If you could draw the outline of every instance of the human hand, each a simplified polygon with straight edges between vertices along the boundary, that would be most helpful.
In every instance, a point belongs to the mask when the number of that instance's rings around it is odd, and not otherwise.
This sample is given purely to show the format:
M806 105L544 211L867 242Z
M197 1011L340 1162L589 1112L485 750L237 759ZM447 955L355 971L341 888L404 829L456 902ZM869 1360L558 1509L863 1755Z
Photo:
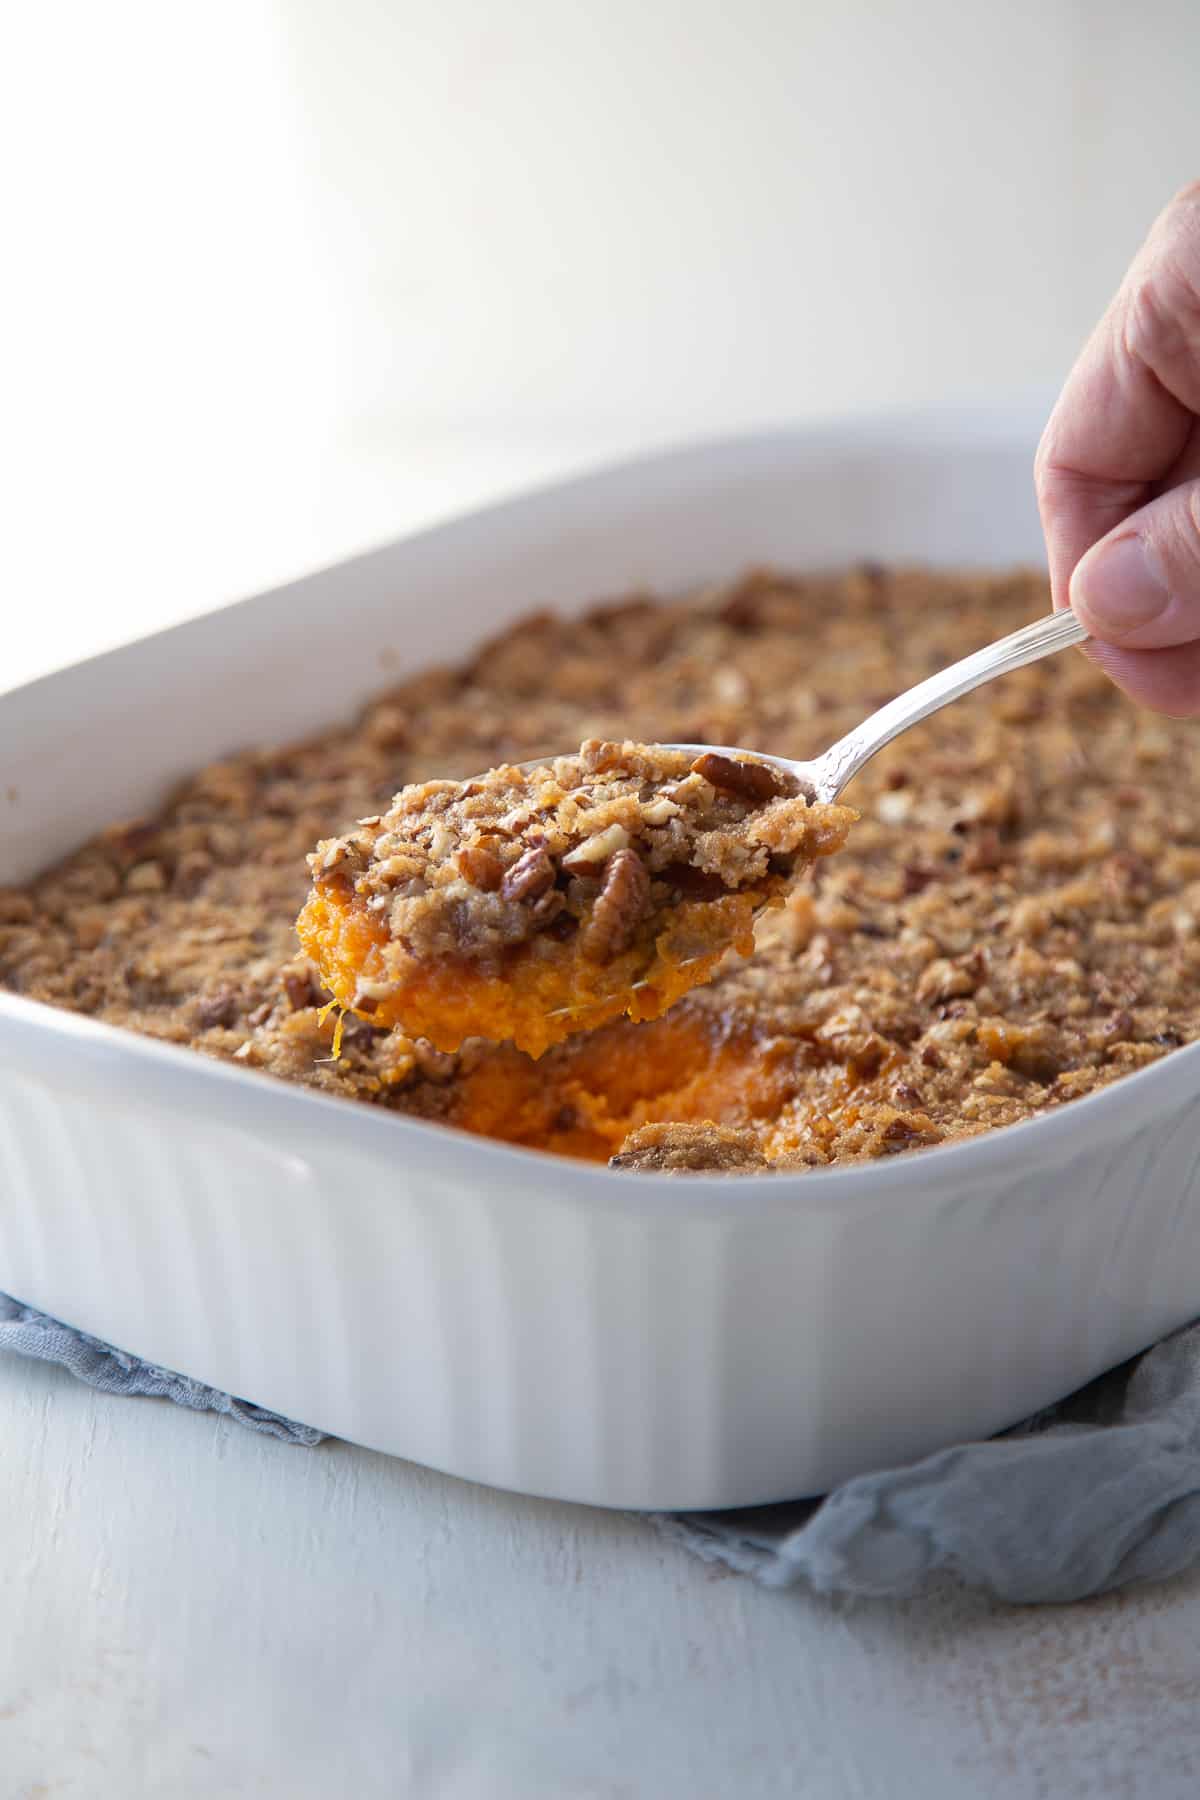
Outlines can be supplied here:
M1185 188L1161 214L1070 375L1043 435L1036 459L1036 490L1046 538L1055 605L1071 604L1095 640L1090 653L1131 697L1159 711L1178 717L1200 714L1200 188L1200 181Z

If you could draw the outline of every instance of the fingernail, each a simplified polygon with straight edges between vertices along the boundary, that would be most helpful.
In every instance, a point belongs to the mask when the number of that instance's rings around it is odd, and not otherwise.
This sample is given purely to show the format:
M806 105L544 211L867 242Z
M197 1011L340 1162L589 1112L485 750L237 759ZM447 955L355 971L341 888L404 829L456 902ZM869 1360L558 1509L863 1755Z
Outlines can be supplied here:
M1071 583L1071 599L1087 617L1099 636L1121 637L1156 620L1165 609L1170 596L1156 556L1145 540L1134 534L1113 540L1085 556Z

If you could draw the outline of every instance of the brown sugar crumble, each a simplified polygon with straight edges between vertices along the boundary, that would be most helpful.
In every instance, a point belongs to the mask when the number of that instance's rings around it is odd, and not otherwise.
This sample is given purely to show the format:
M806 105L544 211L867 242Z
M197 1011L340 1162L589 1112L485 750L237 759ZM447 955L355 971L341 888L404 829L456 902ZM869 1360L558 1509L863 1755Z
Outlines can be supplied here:
M315 886L297 922L300 940L339 1005L455 1052L470 1037L507 1042L537 1057L551 1044L620 1016L651 1019L712 974L728 948L752 953L754 919L765 905L780 903L803 867L841 847L854 816L851 809L809 802L788 772L755 759L593 739L572 754L527 770L504 764L464 783L442 780L406 786L383 816L368 816L348 835L322 842L308 860Z
M374 1022L368 1009L346 1016L341 1060L332 1061L328 992L294 936L309 885L306 854L346 820L383 818L398 789L542 757L583 741L739 743L767 754L811 758L893 692L1047 610L1046 582L1036 574L957 575L873 567L793 578L763 570L685 601L635 597L569 620L543 614L513 626L462 668L428 670L382 696L354 723L289 748L252 750L200 771L151 818L115 825L21 890L0 890L0 984L33 998L388 1110L634 1170L801 1168L890 1155L996 1129L1073 1100L1200 1037L1200 732L1135 709L1084 656L1058 657L1014 674L945 710L879 754L849 793L861 816L846 845L755 925L756 955L728 958L711 981L651 1020L616 1019L550 1047L537 1063L513 1046L470 1038L454 1053ZM546 874L536 856L510 882L534 906ZM462 875L486 894L495 868L470 857Z

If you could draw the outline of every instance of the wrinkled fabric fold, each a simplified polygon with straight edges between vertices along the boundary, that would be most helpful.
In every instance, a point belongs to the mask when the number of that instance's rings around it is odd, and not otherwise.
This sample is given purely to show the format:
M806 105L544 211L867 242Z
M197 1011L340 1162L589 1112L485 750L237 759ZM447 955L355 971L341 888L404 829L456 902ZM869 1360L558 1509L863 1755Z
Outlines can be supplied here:
M212 1411L229 1416L252 1429L286 1441L309 1446L320 1443L325 1434L189 1378L133 1357L0 1293L0 1348L26 1357L59 1364L85 1384L111 1394L162 1398L196 1411Z
M914 1595L936 1574L947 1572L1012 1603L1067 1602L1135 1583L1165 1579L1200 1559L1200 1325L1192 1325L1004 1435L943 1450L910 1465L853 1477L822 1500L706 1514L654 1515L660 1529L698 1554L776 1588L801 1583L819 1592L898 1598Z
M1012 1603L1067 1602L1135 1583L1166 1579L1200 1559L1200 1322L1184 1329L1060 1403L996 1438L957 1445L908 1465L854 1477L823 1498L726 1512L640 1515L698 1556L776 1588L802 1584L820 1593L902 1598L917 1594L933 1576L947 1572ZM0 1294L0 1349L59 1364L78 1379L107 1393L160 1397L192 1409L222 1413L250 1428L299 1445L317 1446L326 1434L108 1346Z

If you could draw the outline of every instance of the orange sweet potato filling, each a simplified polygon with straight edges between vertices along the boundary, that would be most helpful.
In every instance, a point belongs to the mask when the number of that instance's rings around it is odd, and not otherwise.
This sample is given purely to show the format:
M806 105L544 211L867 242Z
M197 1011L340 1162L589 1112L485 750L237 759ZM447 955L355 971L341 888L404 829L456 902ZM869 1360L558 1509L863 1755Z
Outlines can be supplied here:
M563 941L544 934L506 953L499 969L491 972L465 958L422 962L406 954L356 896L333 884L317 884L296 923L300 941L337 1003L347 1011L362 1011L374 1024L398 1027L411 1037L425 1037L440 1050L455 1051L468 1036L513 1043L533 1057L578 1031L591 1032L626 1013L634 1020L656 1019L690 989L710 979L718 959L731 947L748 956L754 948L753 923L764 896L747 889L710 901L685 901L672 909L658 933L607 962L592 962L580 951L578 933ZM368 1010L359 1003L364 984L386 990Z
M636 992L596 991L613 972L569 955L571 945L553 944L554 957L535 958L526 946L513 956L504 978L485 979L472 964L412 965L408 980L368 1015L377 1024L398 1025L443 1047L454 1047L467 1035L496 1039L495 1048L457 1075L447 1123L483 1137L604 1163L640 1125L662 1121L764 1126L777 1157L820 1126L823 1110L843 1114L852 1084L840 1068L829 1069L824 1091L796 1112L798 1073L794 1045L763 1040L752 1028L731 1029L720 1013L688 1006L666 1010L708 967L665 965L660 985ZM381 980L389 947L386 930L351 896L330 888L316 888L298 924L305 949L321 967L326 984L348 1011L359 978ZM542 1009L572 993L571 977L583 977L588 1017L598 1028L582 1031L546 1023ZM545 1037L550 1053L540 1064L509 1042L518 1035ZM749 895L738 895L738 913L753 911ZM723 943L703 961L710 965L726 947ZM618 1015L635 1007L634 1021Z
M637 1025L622 1020L570 1041L538 1065L508 1046L496 1050L458 1077L449 1124L493 1139L593 1161L606 1161L639 1125L657 1121L747 1124L775 1117L790 1101L797 1081L791 1056L777 1056L751 1032L727 1034L716 1015L701 1015L687 1005L653 1021Z

